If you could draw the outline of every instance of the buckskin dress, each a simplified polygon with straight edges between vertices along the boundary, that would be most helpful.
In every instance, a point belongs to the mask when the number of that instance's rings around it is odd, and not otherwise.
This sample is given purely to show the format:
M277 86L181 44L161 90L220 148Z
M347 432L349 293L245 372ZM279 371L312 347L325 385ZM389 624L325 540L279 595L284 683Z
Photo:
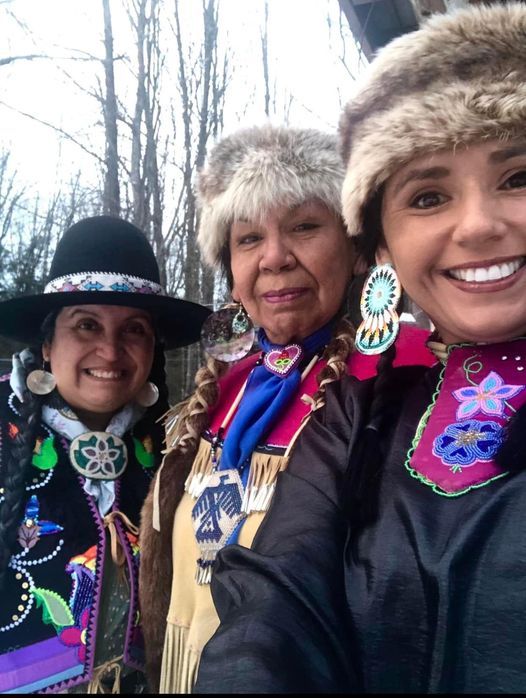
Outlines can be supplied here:
M217 628L218 620L210 592L210 585L196 583L196 562L200 555L192 522L192 512L196 499L192 492L192 485L211 468L211 442L260 354L248 357L233 367L220 382L220 399L211 417L210 429L202 436L196 455L191 462L186 462L178 455L168 455L158 476L160 533L152 528L153 487L144 508L141 525L142 556L141 577L141 603L151 688L162 692L187 693L192 691L203 647ZM300 386L298 392L262 443L253 451L248 487L253 483L262 505L246 517L239 535L239 543L249 548L271 500L277 474L287 466L287 451L310 408L303 395L312 396L317 390L316 376L326 364L321 358ZM398 362L430 365L435 359L424 344L428 334L425 330L404 324L398 343ZM348 371L362 379L374 375L377 357L365 357L355 353L348 359ZM298 523L306 522L303 513ZM220 454L222 440L217 445Z

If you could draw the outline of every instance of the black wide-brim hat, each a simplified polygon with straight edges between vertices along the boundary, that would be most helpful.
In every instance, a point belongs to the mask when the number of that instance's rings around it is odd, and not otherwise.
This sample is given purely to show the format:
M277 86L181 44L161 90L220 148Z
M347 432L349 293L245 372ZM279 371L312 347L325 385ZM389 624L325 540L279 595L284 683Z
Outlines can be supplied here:
M151 312L156 326L167 349L189 345L199 340L202 324L211 311L200 304L165 295L160 283L159 271L153 250L145 235L134 225L121 219L109 216L97 216L81 220L68 229L58 243L51 266L48 281L42 294L15 298L0 303L0 335L20 342L33 343L42 341L41 325L49 313L67 306L80 305L113 305L140 308Z

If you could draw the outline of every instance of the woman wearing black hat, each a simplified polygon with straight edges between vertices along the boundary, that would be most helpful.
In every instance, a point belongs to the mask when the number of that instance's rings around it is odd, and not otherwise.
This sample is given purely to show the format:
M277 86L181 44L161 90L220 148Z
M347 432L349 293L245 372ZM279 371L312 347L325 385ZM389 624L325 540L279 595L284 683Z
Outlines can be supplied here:
M157 420L168 408L163 349L190 344L198 339L201 326L209 311L202 306L163 295L158 269L151 245L135 226L119 219L103 216L82 220L66 231L57 248L43 295L13 299L0 304L0 334L32 346L13 357L13 373L0 379L0 627L0 692L68 691L72 689L102 692L108 681L114 691L126 688L133 691L142 679L132 671L142 666L137 597L138 544L136 523L151 478L160 460L163 431Z

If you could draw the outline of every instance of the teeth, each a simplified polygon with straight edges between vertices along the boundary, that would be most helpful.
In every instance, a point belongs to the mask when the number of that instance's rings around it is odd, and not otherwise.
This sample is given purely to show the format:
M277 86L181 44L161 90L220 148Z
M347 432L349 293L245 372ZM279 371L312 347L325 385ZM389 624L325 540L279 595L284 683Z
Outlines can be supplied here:
M510 262L492 265L488 267L482 267L463 269L452 270L449 272L452 277L464 281L481 283L491 281L497 281L508 277L515 273L521 266L523 262L523 258Z
M107 379L119 379L122 375L122 371L107 371L101 370L87 369L88 374L98 378Z

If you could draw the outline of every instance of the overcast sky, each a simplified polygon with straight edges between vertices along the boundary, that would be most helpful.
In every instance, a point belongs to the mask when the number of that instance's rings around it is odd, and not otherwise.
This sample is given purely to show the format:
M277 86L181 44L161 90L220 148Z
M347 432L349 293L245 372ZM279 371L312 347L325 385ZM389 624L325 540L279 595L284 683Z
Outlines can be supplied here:
M0 0L0 57L37 53L52 56L53 60L43 59L0 66L0 150L8 148L24 179L45 192L70 173L81 169L89 178L94 161L77 147L58 137L54 131L20 115L16 110L27 112L62 129L98 148L99 129L94 128L100 118L93 98L73 83L71 76L84 87L94 86L95 67L92 62L72 61L87 54L102 56L102 0ZM336 128L342 103L353 93L353 81L341 60L343 50L338 28L338 0L269 0L269 43L271 80L276 82L278 102L287 102L292 94L290 120L293 125L317 127L328 130ZM255 82L261 80L261 62L259 34L263 13L264 0L220 0L220 15L223 32L234 52L235 72L227 100L225 132L239 127L239 105L246 103ZM126 16L122 10L123 0L112 0L113 25L116 55L128 55L134 52ZM190 36L200 25L201 0L181 0L186 14L184 29ZM262 98L260 94L245 110L245 125L262 122L264 118ZM349 30L345 29L348 65L355 74L360 71ZM126 70L122 69L117 75L119 90L126 79ZM333 31L329 32L327 17L333 22ZM170 89L170 83L164 82L164 89ZM282 115L278 114L273 120L279 121Z

